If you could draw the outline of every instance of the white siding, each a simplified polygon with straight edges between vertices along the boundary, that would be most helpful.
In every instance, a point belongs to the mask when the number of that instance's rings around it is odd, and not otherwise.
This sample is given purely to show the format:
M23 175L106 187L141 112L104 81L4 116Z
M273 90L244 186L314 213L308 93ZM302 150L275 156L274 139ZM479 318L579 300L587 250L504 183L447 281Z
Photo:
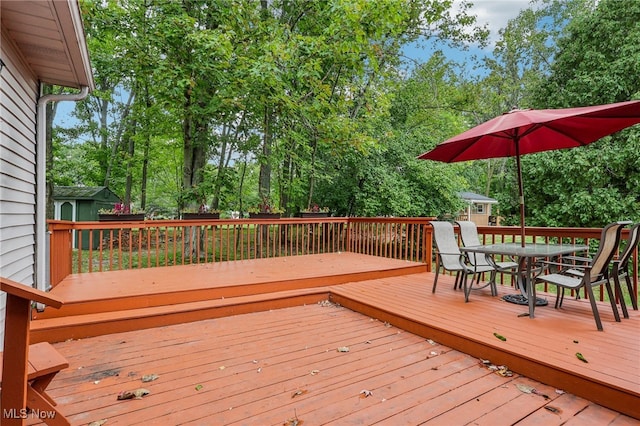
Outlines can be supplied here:
M36 135L36 106L38 90L38 82L19 56L13 45L2 32L0 36L1 56L5 66L0 73L0 276L10 279L33 287L35 279L35 247ZM3 341L6 295L0 291L0 350L2 350Z

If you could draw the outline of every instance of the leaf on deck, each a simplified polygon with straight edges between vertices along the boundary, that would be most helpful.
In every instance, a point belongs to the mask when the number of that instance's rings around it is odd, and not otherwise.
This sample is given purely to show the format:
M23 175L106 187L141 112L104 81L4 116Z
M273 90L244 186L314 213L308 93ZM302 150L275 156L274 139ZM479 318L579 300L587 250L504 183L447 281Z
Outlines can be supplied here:
M307 393L308 391L305 389L301 389L303 390L298 390L292 393L291 398L295 398L295 397L303 395Z
M154 374L151 374L147 375L143 375L141 379L142 382L145 383L151 382L156 380L160 377L158 375Z
M556 407L551 406L547 405L548 406L544 406L545 409L553 413L559 414L562 413L562 410Z
M150 391L144 388L140 388L130 391L129 390L120 392L117 397L118 400L135 399L141 399L145 396L150 394Z
M366 398L373 395L372 391L364 389L366 390L360 390L360 397L362 398Z
M287 419L283 424L283 426L298 426L302 424L303 422L303 421L298 419L297 414L295 417Z
M535 393L534 392L535 389L531 386L525 384L517 383L516 386L521 392L529 394Z
M524 384L519 383L515 385L521 392L529 394L534 394L540 396L541 396L545 399L551 399L546 395L539 392L534 388L531 386Z

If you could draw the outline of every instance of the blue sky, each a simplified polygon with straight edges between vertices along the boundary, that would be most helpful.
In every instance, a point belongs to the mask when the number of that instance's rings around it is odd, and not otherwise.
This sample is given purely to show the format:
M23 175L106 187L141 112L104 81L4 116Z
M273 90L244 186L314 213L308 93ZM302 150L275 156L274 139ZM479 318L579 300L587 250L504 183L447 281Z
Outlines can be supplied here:
M498 33L500 29L505 28L509 20L516 18L520 11L530 7L530 0L476 0L469 13L477 17L477 24L480 26L486 25L490 31L490 43L484 50L476 46L468 46L468 51L457 50L449 48L445 46L421 47L415 46L407 46L404 51L407 57L421 63L426 62L436 48L441 49L449 59L460 62L467 56L472 54L481 55L490 55L498 38ZM460 0L454 0L454 11L458 8L461 2ZM433 46L429 42L426 46Z

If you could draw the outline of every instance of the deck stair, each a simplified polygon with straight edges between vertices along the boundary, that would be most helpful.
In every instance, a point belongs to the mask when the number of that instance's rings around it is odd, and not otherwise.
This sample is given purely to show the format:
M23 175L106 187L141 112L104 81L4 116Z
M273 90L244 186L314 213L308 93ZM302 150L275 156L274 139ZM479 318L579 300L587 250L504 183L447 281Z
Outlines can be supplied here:
M354 255L349 253L349 261L340 263L342 253L333 254L217 263L71 275L50 292L66 302L60 310L46 309L42 312L34 312L31 324L31 342L55 342L113 333L195 321L225 316L315 303L328 298L330 285L425 272L425 264L363 255L354 262Z

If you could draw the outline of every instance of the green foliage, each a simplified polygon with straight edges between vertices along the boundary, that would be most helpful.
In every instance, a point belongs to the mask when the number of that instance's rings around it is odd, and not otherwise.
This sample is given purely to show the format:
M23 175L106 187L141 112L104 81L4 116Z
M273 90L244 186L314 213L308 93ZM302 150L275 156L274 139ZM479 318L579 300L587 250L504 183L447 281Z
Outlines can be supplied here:
M540 154L523 162L524 180L529 183L526 196L531 206L530 223L563 226L590 226L599 227L611 221L625 219L636 220L640 219L640 198L637 190L640 179L640 131L637 126L601 140L589 146L565 151ZM586 9L566 26L566 35L558 41L558 51L548 79L541 81L533 97L538 107L564 107L608 103L640 98L640 77L636 69L640 59L640 29L636 24L640 19L640 3L601 0L595 9Z

